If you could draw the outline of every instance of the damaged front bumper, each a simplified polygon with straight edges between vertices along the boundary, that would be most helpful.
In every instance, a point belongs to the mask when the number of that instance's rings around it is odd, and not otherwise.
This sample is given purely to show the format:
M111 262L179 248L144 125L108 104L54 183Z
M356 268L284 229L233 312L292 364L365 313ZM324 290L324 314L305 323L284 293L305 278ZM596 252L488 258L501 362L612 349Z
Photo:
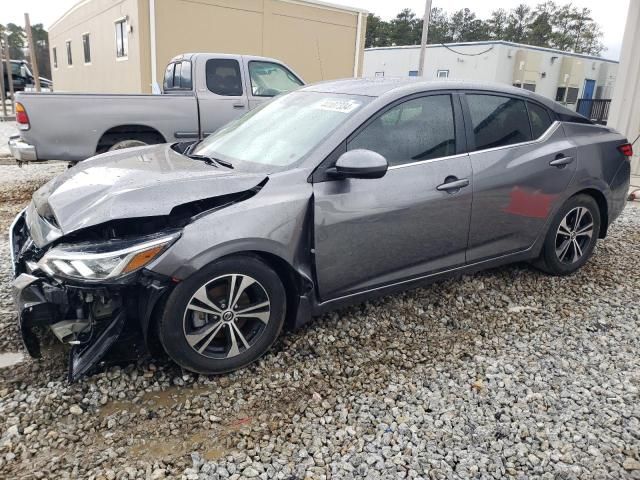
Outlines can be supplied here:
M157 303L172 285L170 280L143 270L117 282L97 284L93 283L69 282L48 276L36 267L36 263L42 254L33 243L25 224L23 211L15 220L10 231L10 246L15 278L13 285L13 299L18 312L18 324L25 348L32 357L39 358L41 354L41 339L48 328L62 342L71 346L69 354L69 380L74 382L104 358L106 353L118 342L127 342L131 344L119 360L132 360L142 352L149 350L149 324Z

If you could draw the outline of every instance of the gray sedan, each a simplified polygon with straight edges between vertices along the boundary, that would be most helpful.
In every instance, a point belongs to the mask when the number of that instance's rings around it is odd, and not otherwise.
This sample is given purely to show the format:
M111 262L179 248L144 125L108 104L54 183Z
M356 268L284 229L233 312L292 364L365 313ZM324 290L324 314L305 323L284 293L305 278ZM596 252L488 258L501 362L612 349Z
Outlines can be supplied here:
M15 297L24 342L32 356L40 355L38 332L48 326L61 341L70 344L70 379L87 373L115 343L134 342L126 351L163 349L178 364L197 373L223 373L245 366L266 352L284 328L294 328L331 309L448 276L517 261L530 261L549 274L569 275L584 265L624 207L630 176L631 147L624 137L536 94L510 87L449 82L442 83L376 79L338 81L314 85L286 94L238 119L201 142L135 148L99 155L69 170L37 191L30 206L16 218L10 233L15 276Z

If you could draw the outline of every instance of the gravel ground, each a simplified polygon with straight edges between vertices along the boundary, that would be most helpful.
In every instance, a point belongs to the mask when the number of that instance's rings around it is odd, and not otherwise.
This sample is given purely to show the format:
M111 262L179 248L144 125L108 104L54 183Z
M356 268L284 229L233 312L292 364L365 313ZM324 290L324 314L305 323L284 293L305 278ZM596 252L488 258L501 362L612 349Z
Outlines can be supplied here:
M9 137L12 135L18 134L18 128L17 130L16 122L12 121L4 122L0 121L0 158L4 158L10 156L10 151L7 144ZM0 117L1 115L1 105L0 103Z
M208 377L184 373L172 364L160 362L113 367L71 386L65 382L63 353L55 348L44 361L27 360L11 368L0 369L0 478L91 478L95 479L170 478L204 479L405 478L443 479L447 478L640 479L640 236L640 207L630 204L605 241L599 243L595 257L581 272L569 278L551 278L521 264L441 283L342 310L318 319L302 331L284 336L260 363L231 375ZM11 307L5 230L12 215L26 202L31 190L62 167L58 165L30 165L21 171L0 165L1 227L0 352L20 350Z

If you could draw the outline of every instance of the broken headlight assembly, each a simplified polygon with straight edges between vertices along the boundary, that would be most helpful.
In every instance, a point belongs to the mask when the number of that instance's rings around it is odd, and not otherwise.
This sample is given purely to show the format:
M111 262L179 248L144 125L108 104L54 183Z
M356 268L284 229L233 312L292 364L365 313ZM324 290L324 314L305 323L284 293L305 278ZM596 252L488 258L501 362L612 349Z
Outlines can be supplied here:
M42 271L51 276L74 280L95 281L113 280L139 270L155 259L180 237L180 232L175 232L170 234L158 235L132 240L112 240L104 242L94 243L61 244L49 250L37 264Z

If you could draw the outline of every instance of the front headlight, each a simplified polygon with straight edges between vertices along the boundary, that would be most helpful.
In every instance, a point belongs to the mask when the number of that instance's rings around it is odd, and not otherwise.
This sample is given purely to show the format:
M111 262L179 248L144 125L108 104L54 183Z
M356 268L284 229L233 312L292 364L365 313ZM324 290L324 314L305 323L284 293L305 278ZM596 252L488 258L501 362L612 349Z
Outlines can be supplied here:
M85 243L60 245L48 251L42 259L38 262L38 266L49 275L81 280L110 280L133 272L142 268L156 258L172 244L180 236L179 232L169 235L149 237L143 240L139 239L134 241L126 240L116 240L100 243Z

